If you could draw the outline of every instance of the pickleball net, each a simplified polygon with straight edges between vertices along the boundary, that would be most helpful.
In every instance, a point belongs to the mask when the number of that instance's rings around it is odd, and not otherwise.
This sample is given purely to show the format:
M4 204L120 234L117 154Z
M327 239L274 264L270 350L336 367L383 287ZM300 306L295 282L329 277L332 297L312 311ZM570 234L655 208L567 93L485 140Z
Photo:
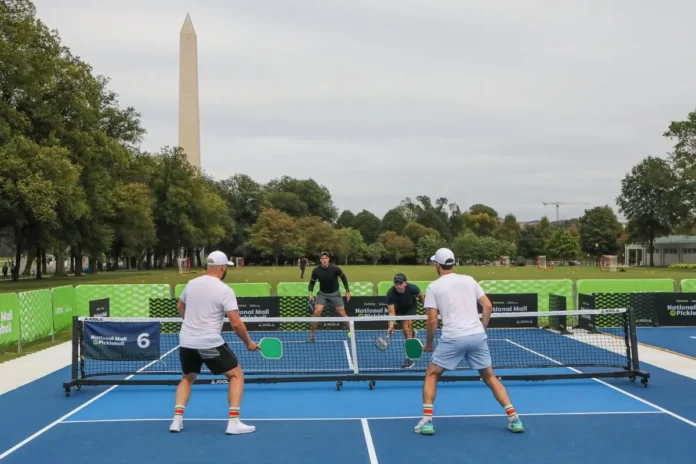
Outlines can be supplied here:
M419 360L407 359L402 322L409 321L419 327L414 335L425 345L427 331L422 328L427 316L415 316L259 318L243 318L251 339L258 343L265 338L278 338L282 343L282 356L278 359L267 359L259 352L249 350L226 323L223 338L238 358L248 383L305 382L334 380L338 382L349 380L371 381L372 389L376 380L421 380L433 353L425 352ZM640 369L633 309L603 309L595 310L493 313L486 333L494 367L502 379L519 380L542 380L602 377L639 377L647 384L648 374ZM103 318L75 317L74 321L72 380L63 385L67 388L82 385L176 385L181 376L178 348L182 320L178 318ZM471 369L463 359L457 370L448 372L445 380L479 380L478 372ZM226 383L224 376L215 376L204 366L196 382L204 384ZM389 321L395 321L394 332L387 347L378 348L377 338L386 336ZM311 322L319 323L314 338L309 340ZM439 318L434 345L440 340L442 323Z

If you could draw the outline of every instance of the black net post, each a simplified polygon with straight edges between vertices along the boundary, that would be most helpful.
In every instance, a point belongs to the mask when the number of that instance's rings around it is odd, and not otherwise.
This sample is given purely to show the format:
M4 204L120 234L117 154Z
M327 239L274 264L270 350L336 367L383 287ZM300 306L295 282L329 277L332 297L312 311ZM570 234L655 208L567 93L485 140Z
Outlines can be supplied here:
M629 354L629 358L632 364L632 369L636 371L640 370L640 365L638 353L638 345L636 325L636 316L633 308L629 308L628 311L629 327L630 339L631 353Z

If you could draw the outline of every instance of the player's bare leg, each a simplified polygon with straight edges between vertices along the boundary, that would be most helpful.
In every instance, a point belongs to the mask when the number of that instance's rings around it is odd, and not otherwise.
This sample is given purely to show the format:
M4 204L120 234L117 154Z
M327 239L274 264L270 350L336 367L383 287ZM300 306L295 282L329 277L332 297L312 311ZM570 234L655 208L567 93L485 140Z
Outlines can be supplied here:
M244 375L241 367L238 366L224 374L229 380L228 396L229 408L229 417L226 434L240 434L255 432L255 426L246 425L239 420L241 403L244 390Z
M192 386L197 378L197 373L183 374L182 379L178 385L175 394L175 415L172 423L170 426L170 432L180 432L183 428L183 417L185 408L190 398Z
M337 306L336 311L339 316L347 319L348 317L344 307L342 306L343 307L338 308ZM351 336L350 331L350 324L348 320L345 324L346 329L349 337Z
M436 395L436 386L444 370L442 367L436 365L431 362L426 372L423 388L423 416L414 429L414 432L426 435L434 434L434 429L432 419L434 402Z
M309 342L313 342L314 340L316 330L318 326L318 322L312 322L311 324L311 328L310 335L308 341ZM315 304L314 309L313 317L317 318L320 317L323 310L324 306L319 304Z
M402 320L401 323L403 333L405 339L415 338L417 334L416 331L412 329L412 320ZM411 368L415 366L415 361L406 358L403 363L401 367L404 368Z
M491 390L495 398L504 409L509 419L509 423L508 428L514 432L523 432L524 428L512 404L506 389L504 386L495 375L492 368L488 368L479 370L480 375L483 381Z

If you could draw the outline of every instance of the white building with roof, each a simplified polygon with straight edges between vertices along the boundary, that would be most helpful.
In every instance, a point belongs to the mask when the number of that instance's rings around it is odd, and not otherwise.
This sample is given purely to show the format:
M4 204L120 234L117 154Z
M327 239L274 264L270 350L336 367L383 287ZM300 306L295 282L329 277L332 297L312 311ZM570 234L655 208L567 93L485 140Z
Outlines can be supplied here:
M654 242L654 254L653 258L655 266L666 267L672 264L681 263L696 263L696 235L672 235L656 238ZM625 247L625 258L627 266L649 266L650 262L650 258L648 244L627 244Z

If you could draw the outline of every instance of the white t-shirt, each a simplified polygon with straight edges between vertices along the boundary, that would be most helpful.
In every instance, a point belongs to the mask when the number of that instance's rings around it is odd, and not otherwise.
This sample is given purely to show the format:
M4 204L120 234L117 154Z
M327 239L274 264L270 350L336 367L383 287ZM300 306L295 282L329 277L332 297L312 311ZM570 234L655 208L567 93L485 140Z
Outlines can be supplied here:
M426 290L424 308L437 308L442 318L442 338L453 338L480 333L485 333L478 311L477 302L485 293L476 280L469 276L452 273L441 276L430 284Z
M221 345L225 342L220 334L228 312L238 310L237 300L234 291L220 280L214 277L205 275L189 281L179 299L186 304L185 314L180 333L180 347L203 349L213 348Z

